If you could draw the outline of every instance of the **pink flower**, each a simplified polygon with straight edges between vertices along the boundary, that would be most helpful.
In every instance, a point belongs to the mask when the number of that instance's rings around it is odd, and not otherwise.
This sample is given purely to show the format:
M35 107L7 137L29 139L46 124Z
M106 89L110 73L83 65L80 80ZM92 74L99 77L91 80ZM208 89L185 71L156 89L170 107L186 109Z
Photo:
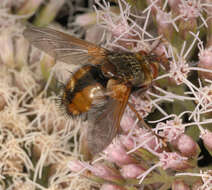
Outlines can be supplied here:
M141 184L146 177L156 168L158 167L162 167L165 171L166 169L179 170L184 170L189 168L192 166L187 162L187 158L185 157L183 157L178 154L174 152L167 152L163 151L162 153L157 154L157 155L159 158L160 159L159 162L148 169L136 178L140 179L139 184Z
M170 13L167 13L159 9L158 8L156 16L156 20L158 25L158 33L164 35L167 39L171 39L171 38L173 34L174 29L171 24L173 22L174 25L177 25L172 21L172 17Z
M80 26L84 26L83 27L89 26L95 23L96 21L96 17L95 13L91 12L92 13L88 12L90 13L86 13L79 15L77 15L76 18L75 23Z
M133 133L135 141L136 141L136 145L134 149L137 149L142 147L143 148L148 148L156 152L161 152L161 149L162 145L159 139L154 135L153 134L151 131L141 128L136 128Z
M174 80L175 81L177 85L179 85L185 82L186 77L187 78L189 71L189 66L185 59L183 57L179 57L177 61L172 61L170 64L170 78Z
M162 166L163 169L167 169L169 168L175 170L183 170L187 169L191 167L191 165L187 162L188 158L181 156L175 152L165 152L165 151L159 155L160 162Z
M121 129L122 129L124 133L126 133L130 131L134 125L136 125L135 121L130 115L125 112L123 115L123 116L120 123Z
M132 156L128 155L122 143L117 139L114 143L112 143L106 148L104 152L105 152L106 156L106 160L108 160L115 163L120 166L133 163L136 163L136 161Z
M201 134L202 141L203 139L204 145L209 149L207 150L212 151L212 132L208 130L205 130L205 132L202 136Z
M123 182L123 179L120 174L119 171L114 168L109 167L104 164L100 163L96 163L98 164L94 164L91 168L90 166L89 169L92 173L94 175L103 179L108 180L106 181L117 182L115 181Z
M156 126L156 130L159 132L157 132L160 136L165 137L168 142L170 142L176 140L180 135L184 133L185 128L182 124L182 119L181 119L176 116L173 120L169 120L165 122L167 123L161 122L159 122Z
M187 21L189 19L194 19L200 16L200 11L201 11L198 6L198 2L197 4L196 2L192 0L187 0L189 1L181 1L181 3L179 5L179 11L183 18L183 19Z
M116 14L116 10L115 9L111 9L110 5L104 1L103 0L103 4L102 4L97 1L96 0L96 5L100 7L101 9L102 10L98 10L95 6L96 10L97 18L97 23L108 31L107 35L107 46L111 47L114 49L125 49L125 50L134 48L136 44L136 42L139 42L139 32L141 32L144 30L134 21L134 17L131 13L130 5L125 1L124 0L120 0L119 2L118 0L119 6L120 14Z
M189 136L185 134L181 134L176 140L175 143L178 150L180 151L183 156L190 157L195 156L199 153L198 150L198 146L196 142Z
M112 184L110 184L106 183L108 184L103 184L100 189L101 190L126 190L126 189L120 186Z
M139 114L142 118L144 118L149 115L149 114L152 110L153 104L152 106L152 101L149 99L145 97L141 97L133 95L131 95L129 101L134 107L135 109ZM135 115L135 113L128 107L127 106L126 112L132 117L136 116Z
M207 85L209 86L206 86L199 88L199 92L197 92L197 100L195 101L199 106L201 103L202 108L203 106L205 110L210 109L212 108L212 85Z
M199 56L199 60L198 67L205 69L212 70L212 46L206 49L202 49L204 50L200 51ZM200 76L204 78L211 79L212 79L212 73L208 72L199 71Z
M135 147L135 143L132 137L129 137L124 135L120 135L119 138L120 140L127 150L129 150Z
M179 8L178 5L180 4L181 0L169 0L168 2L170 7L172 7L170 8L176 12L178 12Z
M121 169L121 175L125 178L135 178L139 176L137 175L139 175L145 171L144 168L140 167L142 166L138 164L131 164L127 165L124 165Z
M200 177L201 179L195 181L192 186L192 190L211 190L212 184L212 170L208 170L210 169L204 171L200 170L199 173L195 173L191 172L193 173L188 172L184 173L178 173L174 176L189 176L187 177L191 176Z
M97 177L102 179L116 183L123 183L123 178L120 174L119 171L114 168L113 168L101 163L97 163L93 165L89 164L90 163L80 161L78 160L73 160L75 161L70 161L68 165L69 169L73 172L77 173L78 174L82 173L85 176L89 178ZM85 170L89 171L90 172L85 172Z

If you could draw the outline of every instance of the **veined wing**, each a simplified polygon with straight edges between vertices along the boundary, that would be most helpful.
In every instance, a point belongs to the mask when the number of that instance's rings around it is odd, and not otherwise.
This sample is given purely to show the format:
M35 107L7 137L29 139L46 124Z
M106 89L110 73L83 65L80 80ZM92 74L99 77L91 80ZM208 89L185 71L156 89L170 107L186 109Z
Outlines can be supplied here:
M93 109L92 111L88 113L88 120L89 124L87 134L87 138L88 148L91 154L96 154L102 151L103 150L111 143L113 139L116 135L120 126L120 121L122 117L124 111L127 104L131 89L129 88L128 88L123 101L119 101L110 97L107 98L109 99L100 105L97 104Z
M25 38L36 47L40 49L56 59L62 61L66 63L75 64L80 64L82 65L90 63L91 64L100 64L103 60L107 50L98 46L94 44L77 38L68 34L49 28L41 27L37 27L30 25L25 29L24 34L23 32Z

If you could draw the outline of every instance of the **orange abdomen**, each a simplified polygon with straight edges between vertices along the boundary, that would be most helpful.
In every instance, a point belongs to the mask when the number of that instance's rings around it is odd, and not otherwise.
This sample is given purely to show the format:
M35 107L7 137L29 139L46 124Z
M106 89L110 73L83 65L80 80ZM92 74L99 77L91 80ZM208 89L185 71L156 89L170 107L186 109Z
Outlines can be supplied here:
M106 86L107 80L101 75L101 71L96 67L90 66L83 66L83 67L76 71L66 85L64 91L62 98L62 101L65 107L67 113L74 116L79 115L86 112L90 110L91 106L95 103L94 100L96 101L97 100L103 98L105 86Z

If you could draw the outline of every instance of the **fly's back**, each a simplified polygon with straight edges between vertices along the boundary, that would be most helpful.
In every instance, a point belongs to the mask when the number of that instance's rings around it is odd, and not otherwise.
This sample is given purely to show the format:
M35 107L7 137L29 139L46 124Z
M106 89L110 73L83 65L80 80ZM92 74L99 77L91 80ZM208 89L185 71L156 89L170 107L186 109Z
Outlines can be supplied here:
M122 53L110 52L107 56L107 61L103 64L101 69L103 73L106 77L117 79L122 83L127 83L133 86L134 87L139 87L148 86L152 81L155 76L156 78L155 73L157 68L157 64L156 60L148 58L150 57L145 54L139 53Z

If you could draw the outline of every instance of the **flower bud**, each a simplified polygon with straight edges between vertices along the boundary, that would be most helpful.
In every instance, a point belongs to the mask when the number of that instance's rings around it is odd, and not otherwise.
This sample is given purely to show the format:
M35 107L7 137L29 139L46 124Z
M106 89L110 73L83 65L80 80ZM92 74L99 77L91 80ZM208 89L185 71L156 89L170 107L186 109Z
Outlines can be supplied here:
M160 161L162 165L163 169L167 169L170 168L170 169L179 171L180 170L184 170L192 167L192 165L188 162L188 158L184 157L183 157L175 152L165 152L165 151L159 155Z
M96 22L96 14L93 12L88 12L90 13L86 13L78 15L76 17L75 23L80 26L86 27L87 26L94 25Z
M177 149L178 149L183 156L190 157L196 156L199 152L199 149L197 143L189 136L185 134L181 134L176 140L175 142L176 144Z
M62 7L65 1L66 0L62 0L58 1L56 0L52 0L48 2L45 6L46 7L43 7L37 15L35 20L34 23L37 26L45 26L51 22L52 21L53 21L61 7Z
M127 150L129 150L133 148L134 148L135 144L135 143L132 138L124 135L120 135L119 138L120 140Z
M166 123L162 122L159 122L156 126L157 131L158 129L158 134L163 137L169 142L175 141L180 135L184 133L185 129L184 125L183 127L182 119L181 119L177 117L176 117L172 120L167 120Z
M104 33L104 29L97 25L94 25L90 27L86 30L85 40L93 43L98 44L101 40L103 37Z
M114 168L112 168L101 163L96 163L98 164L95 164L91 167L89 169L92 173L94 175L105 180L120 184L124 183L124 180L120 174L119 171Z
M161 141L159 141L157 137L150 131L146 129L141 128L137 128L134 130L136 142L138 147L141 147L145 149L147 147L154 151L159 152L163 151L162 150L162 145Z
M44 0L25 0L25 1L18 11L17 10L17 14L22 15L28 14L30 15L34 13L38 8L40 5Z
M16 66L13 64L15 63L14 60L14 50L12 38L9 31L5 30L5 32L0 35L0 45L1 43L0 59L2 60L3 64L7 64L7 65L12 67Z
M181 2L181 0L169 0L168 3L173 13L174 12L178 12L179 10L179 5Z
M110 184L106 183L107 184L103 184L100 189L101 190L127 190L125 188L114 184Z
M121 169L121 175L125 178L132 178L130 179L138 177L141 173L145 172L144 168L140 167L142 166L138 164L130 164L128 165L124 165Z
M83 162L81 162L78 160L72 160L74 161L70 161L68 164L69 169L73 172L79 172L83 169L85 168L82 163Z
M212 46L204 50L202 50L199 54L199 60L198 67L205 69L207 69L211 71L212 69ZM200 71L198 72L199 74L202 78L206 78L212 80L212 73Z
M88 178L101 182L105 181L104 180L113 182L114 183L119 184L123 184L124 182L124 180L119 171L114 168L113 168L101 163L97 163L93 165L88 164L90 163L80 161L78 160L73 160L68 163L68 166L71 171L77 173L77 172L81 172L82 174Z
M129 132L131 130L135 123L135 121L130 115L125 112L121 120L120 124L121 128L123 131L125 133Z
M195 1L194 3L191 1L183 1L185 2L181 2L179 5L179 9L180 13L183 17L184 21L185 20L193 19L199 17L200 11L195 4Z
M210 153L212 153L212 132L208 130L205 131L205 132L201 137L204 143L204 144Z
M29 47L29 43L23 38L18 38L17 40L16 38L15 45L15 58L16 62L20 68L21 66L22 68L22 66L27 64L28 55L29 51L28 53Z
M121 145L121 142L117 140L116 142L112 143L108 146L104 152L106 153L106 159L110 161L115 163L120 166L128 164L135 163L137 162L132 156L128 155L123 145L122 143Z
M156 19L158 26L158 33L163 35L169 40L171 40L173 35L173 28L170 22L168 22L168 20L171 16L171 15L167 13L160 10L158 10L156 15Z
M177 180L173 182L172 185L172 190L190 190L189 186L187 184L186 185L184 181L181 180Z

